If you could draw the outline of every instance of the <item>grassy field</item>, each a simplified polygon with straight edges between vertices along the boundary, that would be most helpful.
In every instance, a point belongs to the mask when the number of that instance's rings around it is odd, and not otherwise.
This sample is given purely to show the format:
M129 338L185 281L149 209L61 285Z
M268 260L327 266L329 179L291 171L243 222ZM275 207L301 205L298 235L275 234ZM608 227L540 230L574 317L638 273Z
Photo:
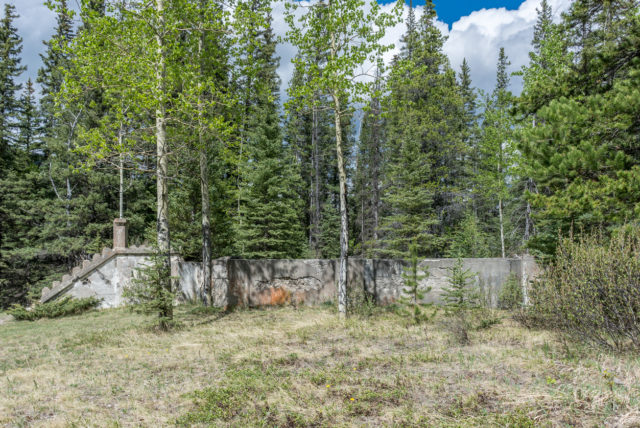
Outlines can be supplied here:
M395 314L382 312L371 317L339 321L332 306L299 309L241 310L229 314L201 313L195 308L183 307L177 312L183 328L170 333L157 333L148 327L152 319L123 310L107 310L64 319L32 322L6 322L0 326L0 426L82 426L312 426L622 426L640 426L640 356L616 356L558 342L549 332L524 330L503 314L502 322L487 329L470 333L471 345L458 346L438 319L423 326L408 326Z

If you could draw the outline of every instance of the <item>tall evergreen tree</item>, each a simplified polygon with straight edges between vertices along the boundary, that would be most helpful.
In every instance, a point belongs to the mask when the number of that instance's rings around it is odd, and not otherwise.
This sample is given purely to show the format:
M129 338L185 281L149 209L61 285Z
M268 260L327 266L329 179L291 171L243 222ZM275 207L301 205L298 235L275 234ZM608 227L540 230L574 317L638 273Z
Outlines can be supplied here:
M379 250L380 254L397 257L408 253L410 243L416 237L419 256L442 254L446 229L464 214L459 182L467 157L461 127L463 102L454 73L449 66L448 59L442 50L445 39L435 25L435 8L432 2L428 1L416 29L410 18L404 40L413 46L409 49L406 45L394 62L389 85L390 94L385 104L388 114L386 131L385 158L386 167L384 189L385 212L381 224ZM403 171L403 163L412 156L413 169L409 167Z
M465 57L461 66L461 70L459 74L460 88L460 94L462 98L462 111L460 123L461 129L461 138L465 148L463 160L457 179L459 186L462 203L466 211L471 210L476 218L477 216L477 203L473 189L473 179L477 174L479 166L478 129L478 99L476 91L472 84L470 67Z
M16 81L27 67L21 65L22 38L18 34L14 22L18 17L12 4L7 3L4 7L4 14L0 22L0 179L2 176L2 172L9 167L11 146L16 140L16 122L20 106L18 94L22 86Z
M361 254L370 256L377 240L380 223L381 191L382 170L383 166L382 157L383 143L385 139L385 126L381 101L382 93L382 77L379 70L376 75L376 92L372 98L364 115L356 157L356 168L354 180L354 207L356 228L355 232L359 242L359 249Z
M20 238L20 233L17 229L16 214L14 210L15 193L10 191L10 187L23 172L19 171L25 167L20 160L20 110L21 105L18 93L22 86L16 81L26 68L21 63L22 40L13 22L18 18L13 5L5 4L4 13L0 21L0 307L5 307L13 301L24 299L26 292L23 280L21 282L18 270L13 265L12 253L15 248L16 241Z
M250 98L247 105L246 132L246 147L248 161L243 169L240 193L240 213L241 221L237 223L239 251L241 255L251 258L296 258L302 256L305 240L302 225L302 206L296 193L301 184L301 180L289 146L284 145L280 124L278 100L280 81L277 74L279 60L275 55L276 42L271 25L271 11L267 8L262 26L255 33L255 39L259 42L249 59L256 69L256 73L251 77ZM252 0L250 7L256 10L268 7L263 0Z

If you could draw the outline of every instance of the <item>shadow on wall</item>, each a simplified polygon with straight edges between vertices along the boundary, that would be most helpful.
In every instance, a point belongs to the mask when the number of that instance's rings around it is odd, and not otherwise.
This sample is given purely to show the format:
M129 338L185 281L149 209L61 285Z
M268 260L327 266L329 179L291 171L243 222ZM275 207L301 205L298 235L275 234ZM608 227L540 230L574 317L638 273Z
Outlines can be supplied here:
M226 259L227 278L214 280L213 289L222 294L220 287L227 287L225 304L245 306L264 306L290 304L299 305L313 305L335 300L337 293L338 260L260 260ZM351 258L349 262L348 283L351 289L358 288L373 296L377 304L391 304L400 297L404 284L402 274L408 263L401 260L379 260ZM532 258L503 259L493 258L489 259L463 259L464 267L477 274L477 280L491 306L497 306L501 288L512 275L519 279L524 287L537 276L538 268ZM425 297L424 302L438 302L443 288L448 282L450 268L455 264L455 259L427 259L420 263L421 269L429 271L429 275L420 285L433 288L431 292Z

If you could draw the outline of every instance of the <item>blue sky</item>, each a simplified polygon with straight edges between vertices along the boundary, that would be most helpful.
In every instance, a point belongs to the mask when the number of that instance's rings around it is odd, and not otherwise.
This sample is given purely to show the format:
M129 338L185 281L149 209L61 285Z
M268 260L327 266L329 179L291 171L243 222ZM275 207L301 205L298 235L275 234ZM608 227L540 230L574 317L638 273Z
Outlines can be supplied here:
M436 11L440 20L446 23L450 26L461 18L470 14L475 11L483 9L500 8L504 7L508 10L516 10L522 4L523 0L434 0ZM414 6L420 6L425 4L425 0L414 0ZM389 3L389 0L384 0L380 2L383 4Z

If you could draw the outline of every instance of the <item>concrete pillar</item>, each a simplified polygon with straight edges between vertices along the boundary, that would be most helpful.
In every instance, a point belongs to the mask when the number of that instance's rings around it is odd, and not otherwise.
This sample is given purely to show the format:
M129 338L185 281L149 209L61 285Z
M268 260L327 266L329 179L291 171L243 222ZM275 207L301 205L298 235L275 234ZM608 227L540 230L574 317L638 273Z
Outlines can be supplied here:
M113 249L122 249L127 248L128 232L128 223L126 219L122 218L118 218L114 220L113 227Z

